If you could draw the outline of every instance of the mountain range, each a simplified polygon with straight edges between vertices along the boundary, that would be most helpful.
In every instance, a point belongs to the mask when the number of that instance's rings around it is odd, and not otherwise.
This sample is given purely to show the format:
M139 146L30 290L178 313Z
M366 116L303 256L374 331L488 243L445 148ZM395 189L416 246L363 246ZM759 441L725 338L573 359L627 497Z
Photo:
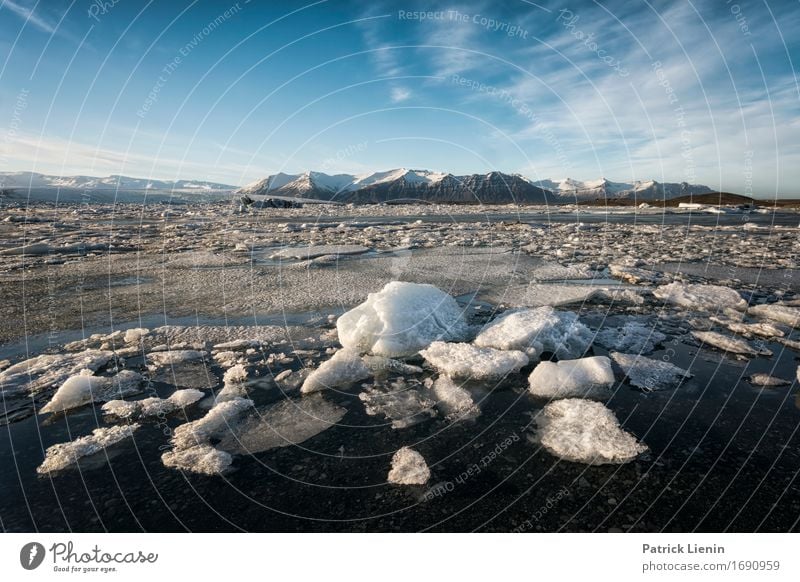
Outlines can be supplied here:
M196 180L182 180L170 181L136 178L119 175L112 175L105 177L100 177L80 175L70 176L59 176L49 175L33 172L0 172L0 188L61 188L95 190L151 190L168 191L172 190L205 192L223 190L236 190L236 186L212 182Z
M350 203L372 203L414 201L438 203L479 203L562 204L604 199L643 201L666 200L680 196L703 194L713 192L708 186L680 183L664 183L653 180L627 183L610 181L604 178L592 181L580 181L568 178L560 180L532 180L519 174L509 174L495 171L484 174L454 175L449 173L400 168L393 170L361 174L332 174L310 171L299 174L278 173L240 188L227 184L197 180L181 180L169 181L114 175L105 177L83 176L54 176L31 172L0 172L0 189L66 189L100 191L143 191L215 193L233 192L237 195L283 197Z
M278 173L238 189L236 194L281 196L352 203L369 203L415 201L443 203L483 203L560 204L607 198L639 200L643 201L662 200L680 196L702 194L713 191L707 186L684 183L663 183L653 180L628 183L612 182L603 178L592 181L579 181L571 179L533 181L521 175L495 172L457 176L453 174L401 168L387 171L357 175L349 174L328 174L310 171L299 174Z

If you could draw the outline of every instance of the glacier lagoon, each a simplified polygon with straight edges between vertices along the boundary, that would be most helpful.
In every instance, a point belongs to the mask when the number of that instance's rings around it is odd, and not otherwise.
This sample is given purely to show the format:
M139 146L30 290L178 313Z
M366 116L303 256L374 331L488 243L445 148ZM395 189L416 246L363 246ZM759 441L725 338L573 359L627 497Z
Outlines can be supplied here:
M211 200L201 204L8 207L0 259L5 316L0 353L4 408L0 455L6 471L0 482L0 518L6 531L522 531L783 531L795 528L800 511L795 476L800 464L794 432L800 416L797 394L797 227L800 217L795 212L710 214L684 211L438 206L312 206L241 213L229 204ZM408 354L341 354L321 390L302 393L308 376L341 353L340 317L396 281L434 286L455 302L460 324L438 319L425 340L473 345L436 350L461 356L454 379L419 355L419 341ZM575 425L541 424L553 400L531 393L529 378L540 362L611 356L617 352L637 355L635 376L613 364L614 383L601 395L565 407L581 421ZM509 312L543 309L567 316L518 318L545 327L504 330L525 342L527 365L507 367L498 377L484 371L469 378L469 354L524 346L481 346L480 334ZM125 371L143 376L135 394L118 392L120 401L149 401L156 413L125 420L103 411ZM396 339L419 304L385 301L380 322L400 322L382 331ZM89 386L65 412L41 412L67 382L71 391ZM674 365L691 374L649 383L647 359ZM178 390L201 390L203 397L161 410ZM538 339L571 339L569 355ZM107 378L110 395L80 377ZM39 471L49 448L59 470ZM348 334L361 324L375 332L375 321L349 321ZM434 307L420 319L442 317ZM566 319L574 326L558 334Z

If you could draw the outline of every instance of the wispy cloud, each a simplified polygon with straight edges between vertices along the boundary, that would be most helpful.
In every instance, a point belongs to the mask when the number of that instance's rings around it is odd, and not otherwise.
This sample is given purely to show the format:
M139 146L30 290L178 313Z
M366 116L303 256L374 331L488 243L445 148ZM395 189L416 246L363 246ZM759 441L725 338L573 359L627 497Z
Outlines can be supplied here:
M394 87L391 91L391 99L393 103L399 103L408 100L411 96L411 92L409 89L401 87Z
M7 9L29 24L40 30L49 34L55 34L57 29L56 25L51 23L37 13L38 2L31 9L12 0L3 0L0 10Z

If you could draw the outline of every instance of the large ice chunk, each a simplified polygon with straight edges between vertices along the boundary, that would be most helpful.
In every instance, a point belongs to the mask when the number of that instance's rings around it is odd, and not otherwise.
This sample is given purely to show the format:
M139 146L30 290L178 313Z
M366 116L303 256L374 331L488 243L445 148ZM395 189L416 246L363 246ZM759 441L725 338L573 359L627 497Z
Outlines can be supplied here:
M301 392L305 394L345 385L365 379L372 375L372 371L362 360L357 352L351 349L341 349L332 358L321 364L319 368L310 373L302 385Z
M139 428L138 424L96 428L91 434L66 443L59 443L48 448L43 462L37 469L38 474L43 474L64 469L77 462L80 458L94 454L108 447L129 437Z
M547 361L539 363L529 377L529 390L533 395L548 398L567 398L576 397L603 398L609 396L611 387L615 379L609 358L603 355L572 360L563 360L556 363Z
M566 399L549 403L535 418L537 427L536 436L541 445L552 454L566 460L593 465L610 464L622 464L633 460L639 455L647 450L646 446L638 442L635 437L621 428L617 419L613 412L601 403L580 399Z
M479 380L499 379L512 372L516 372L528 364L529 360L525 353L515 350L505 351L492 348L483 348L464 343L451 343L436 341L419 353L440 372L452 377Z
M551 307L547 306L533 309L523 309L506 312L485 326L473 342L478 346L506 350L519 350L524 351L533 357L546 351L555 353L557 357L565 359L581 357L591 344L593 336L591 330L579 321L577 315L571 312L557 311Z
M730 308L744 311L747 307L747 303L738 292L728 287L713 285L674 283L657 287L653 292L654 296L665 301L691 310L716 312L726 308Z
M670 388L678 384L683 380L692 376L689 372L668 362L649 358L636 354L628 354L616 352L611 352L610 356L621 368L632 385L648 392Z
M392 459L392 466L388 476L388 482L400 485L424 485L429 480L431 473L423 456L419 453L409 447L403 447L396 452Z
M437 340L457 341L465 338L469 328L463 317L462 310L452 297L432 285L394 281L389 283L379 292L370 294L364 303L342 315L337 322L339 340L344 347L363 353L367 352L388 357L399 357L412 355Z
M67 379L60 387L49 402L41 409L41 413L61 412L82 406L94 402L103 402L139 393L145 380L140 374L129 370L124 370L112 377L101 377L92 375L92 371L87 369L78 374Z

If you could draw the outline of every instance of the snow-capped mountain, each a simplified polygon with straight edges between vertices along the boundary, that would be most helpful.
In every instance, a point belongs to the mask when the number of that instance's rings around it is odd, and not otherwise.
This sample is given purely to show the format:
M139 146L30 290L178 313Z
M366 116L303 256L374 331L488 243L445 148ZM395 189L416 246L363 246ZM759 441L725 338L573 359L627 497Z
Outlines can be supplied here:
M74 176L57 176L31 172L0 172L0 188L64 188L94 190L182 190L203 192L225 190L235 190L236 186L213 182L194 180L184 180L170 181L136 178L118 175L112 175L105 177L99 177L78 175Z
M356 175L346 174L329 175L321 172L308 171L297 175L278 173L248 185L237 192L241 194L267 194L292 196L327 200L331 199L342 200L350 193L384 184L399 183L413 187L430 186L442 180L447 174L401 168L387 171Z
M401 168L392 170L359 175L345 174L332 175L311 171L295 175L279 173L253 183L237 191L238 194L288 196L320 200L333 200L341 202L366 203L406 200L416 200L434 202L469 203L479 202L486 203L561 204L595 199L618 198L645 200L666 199L683 195L707 193L713 191L706 186L683 183L661 183L652 180L629 183L613 182L603 178L591 181L580 181L572 179L532 181L520 175L495 172L457 176L446 173Z
M537 186L548 190L566 202L570 202L608 198L633 198L643 200L650 200L667 199L685 195L692 195L708 193L713 191L708 187L703 185L692 185L685 182L679 183L662 183L652 180L627 183L609 181L605 177L592 181L580 181L569 178L559 180L542 180L534 182Z

